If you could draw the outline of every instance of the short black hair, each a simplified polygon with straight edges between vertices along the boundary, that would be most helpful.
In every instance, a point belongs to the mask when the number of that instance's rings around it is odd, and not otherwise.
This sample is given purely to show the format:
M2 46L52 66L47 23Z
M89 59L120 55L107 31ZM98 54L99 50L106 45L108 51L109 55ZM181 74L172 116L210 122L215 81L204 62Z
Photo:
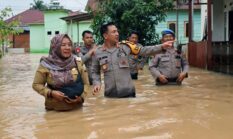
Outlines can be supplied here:
M93 34L91 31L87 30L86 30L82 32L82 35L83 39L86 33L89 34Z
M114 26L116 25L112 22L108 22L110 23L103 24L100 29L101 36L103 37L103 34L107 32L108 31L108 27L114 25Z
M130 33L128 35L129 38L132 34L136 34L139 38L140 37L139 32L138 32L134 30L130 31Z

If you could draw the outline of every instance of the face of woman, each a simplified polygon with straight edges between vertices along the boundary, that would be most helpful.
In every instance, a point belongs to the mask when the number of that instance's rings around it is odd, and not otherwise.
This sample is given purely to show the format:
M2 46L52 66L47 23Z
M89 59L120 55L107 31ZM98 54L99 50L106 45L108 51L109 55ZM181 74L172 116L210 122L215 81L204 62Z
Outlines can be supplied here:
M64 38L63 38L61 46L61 56L64 58L69 58L71 56L72 52L72 45L70 40L66 37Z

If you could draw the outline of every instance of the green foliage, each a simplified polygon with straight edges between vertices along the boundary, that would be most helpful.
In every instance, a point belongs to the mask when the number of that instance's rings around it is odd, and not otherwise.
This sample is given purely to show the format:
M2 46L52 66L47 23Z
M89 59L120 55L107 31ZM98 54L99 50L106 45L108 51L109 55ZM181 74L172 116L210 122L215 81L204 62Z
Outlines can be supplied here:
M8 37L9 35L14 34L12 35L22 32L22 29L19 28L19 22L18 20L14 20L11 22L5 22L4 19L9 18L7 17L11 17L9 16L13 14L10 12L12 12L11 8L4 8L4 9L0 11L0 43L3 49L3 46L6 41L7 43ZM3 50L2 52L4 52Z
M117 26L119 30L121 40L125 40L127 37L130 31L134 30L139 32L140 36L140 38L139 42L143 44L144 45L148 45L157 43L159 39L157 33L156 35L156 30L155 26L160 22L165 20L166 15L167 11L171 10L173 7L173 0L103 0L99 2L97 11L90 11L94 16L93 22L91 26L95 35L96 35L97 43L102 43L103 41L100 34L99 30L102 24L109 22L114 22Z
M44 3L42 0L33 0L33 2L35 2L30 4L33 9L41 10L42 11L48 9L48 8Z

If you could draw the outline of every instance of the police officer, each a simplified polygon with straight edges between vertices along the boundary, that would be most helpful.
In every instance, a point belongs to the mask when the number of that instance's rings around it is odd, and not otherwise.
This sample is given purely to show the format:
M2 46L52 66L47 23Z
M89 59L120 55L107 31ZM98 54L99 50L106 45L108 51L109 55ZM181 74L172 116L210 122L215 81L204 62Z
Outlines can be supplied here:
M160 54L156 54L154 58L149 62L149 69L156 82L157 85L172 84L181 84L184 78L187 77L189 67L188 62L185 57L185 56L180 50L176 50L173 45L173 47L165 49ZM162 31L162 40L161 38L162 43L175 40L175 35L173 31L169 29L164 29L166 30Z
M146 64L147 58L148 57L144 57L136 55L131 54L130 56L129 54L129 59L130 71L131 77L133 80L137 80L138 78L138 71L143 69L145 62ZM139 37L139 36L138 32L134 31L132 31L128 36L128 41L132 42L132 43L137 45L141 47L142 47L142 45L138 43Z
M94 94L100 91L101 87L101 81L100 74L102 70L104 77L105 94L106 97L115 97L119 98L126 97L135 97L135 88L131 79L129 65L128 56L131 52L136 55L146 55L153 54L159 52L164 48L171 47L173 41L166 42L162 44L157 46L145 47L141 47L134 45L127 45L124 43L118 44L119 40L119 35L117 27L112 23L109 23L102 25L100 30L101 34L104 39L104 42L102 46L97 48L94 55L92 65L92 73L94 89Z
M80 46L76 48L76 53L79 58L80 56L87 69L88 73L88 74L90 85L92 85L91 68L92 58L91 58L94 54L94 52L97 46L94 43L93 35L91 31L87 30L83 31L82 35L83 39L82 37L84 44L84 46Z

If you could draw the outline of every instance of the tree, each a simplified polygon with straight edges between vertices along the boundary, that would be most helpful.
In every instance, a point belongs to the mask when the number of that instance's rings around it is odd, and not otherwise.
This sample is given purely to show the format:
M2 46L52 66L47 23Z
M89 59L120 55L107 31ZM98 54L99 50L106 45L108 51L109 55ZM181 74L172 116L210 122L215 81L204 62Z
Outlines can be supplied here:
M47 7L42 0L33 0L34 3L29 4L31 5L33 9L37 9L42 11L43 10L49 9Z
M12 34L13 35L17 34L23 31L20 29L19 28L19 21L17 20L13 20L13 21L8 23L3 20L5 19L11 15L13 14L9 14L12 12L11 8L4 8L4 9L0 11L0 48L3 48L1 49L0 50L0 58L3 54L4 56L4 50L5 52L4 48L5 48L4 46L8 39L8 36Z
M93 22L91 26L93 30L93 33L96 35L97 43L102 43L102 38L99 31L100 27L103 23L110 22L114 22L117 26L119 30L120 35L120 39L122 40L126 39L130 31L134 30L138 32L139 32L140 36L139 42L143 44L144 45L149 45L157 43L159 39L157 33L156 35L156 30L155 26L160 22L165 20L166 14L166 12L172 9L173 7L173 0L102 0L100 1L99 2L98 7L96 11L88 11L93 14L94 14L94 17Z

